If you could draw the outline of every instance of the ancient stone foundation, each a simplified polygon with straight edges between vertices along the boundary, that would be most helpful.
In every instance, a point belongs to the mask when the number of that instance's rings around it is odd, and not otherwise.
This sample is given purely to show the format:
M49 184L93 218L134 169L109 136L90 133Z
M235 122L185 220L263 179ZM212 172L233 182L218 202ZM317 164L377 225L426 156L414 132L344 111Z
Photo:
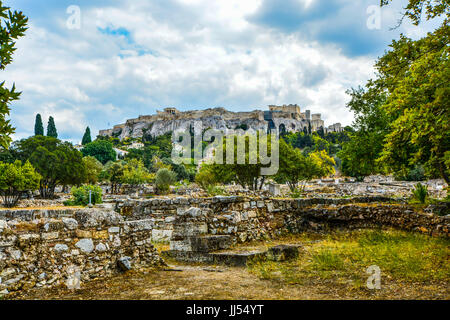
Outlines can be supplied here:
M170 241L170 250L167 255L179 260L244 265L248 258L262 254L274 260L281 260L295 257L297 248L273 248L266 252L250 252L239 254L230 254L227 249L238 243L271 238L286 234L308 231L323 232L333 229L378 228L390 227L434 236L449 237L450 221L448 206L430 206L425 208L412 206L383 197L364 197L345 199L285 199L234 197L152 199L146 200L117 200L113 210L101 209L72 209L0 210L0 294L22 289L71 284L108 276L117 272L164 264L151 242Z
M396 202L391 199L382 197L365 197L346 199L275 199L265 198L253 199L242 197L213 197L215 198L195 199L182 198L170 199L156 199L141 201L123 201L117 203L116 210L121 212L127 219L141 219L153 227L152 233L156 238L163 234L165 238L157 238L166 241L170 238L170 250L165 252L164 255L181 261L215 263L222 263L230 265L244 265L249 258L262 255L278 260L295 255L296 248L273 248L266 252L249 252L237 254L223 250L237 243L276 237L280 235L307 231L326 232L332 229L380 228L389 227L428 234L434 236L449 236L450 217L437 216L432 212L436 210L441 214L443 208L429 207L424 209Z
M0 221L0 293L5 294L9 292L36 287L50 287L60 285L67 285L76 289L81 283L97 278L106 277L123 270L160 265L162 262L151 242L151 228L140 221L124 221L121 215L113 211L104 211L92 209L85 210L35 211L20 211L16 219L2 217ZM41 217L48 215L53 217Z

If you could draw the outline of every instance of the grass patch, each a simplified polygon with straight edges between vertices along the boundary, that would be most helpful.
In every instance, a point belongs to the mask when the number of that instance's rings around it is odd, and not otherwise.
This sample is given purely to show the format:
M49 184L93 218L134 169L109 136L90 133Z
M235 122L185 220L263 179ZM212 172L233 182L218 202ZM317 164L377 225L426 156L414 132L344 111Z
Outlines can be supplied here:
M339 282L351 281L355 287L360 287L367 279L366 269L372 265L380 266L382 278L410 282L420 282L449 281L450 277L450 239L434 238L425 235L391 230L384 231L378 230L367 230L351 232L336 232L322 237L317 242L317 236L305 234L297 237L297 242L305 243L304 249L298 259L289 262L253 261L248 264L249 271L263 279L281 280L288 283L300 283L306 279L333 279ZM316 241L311 241L312 236Z

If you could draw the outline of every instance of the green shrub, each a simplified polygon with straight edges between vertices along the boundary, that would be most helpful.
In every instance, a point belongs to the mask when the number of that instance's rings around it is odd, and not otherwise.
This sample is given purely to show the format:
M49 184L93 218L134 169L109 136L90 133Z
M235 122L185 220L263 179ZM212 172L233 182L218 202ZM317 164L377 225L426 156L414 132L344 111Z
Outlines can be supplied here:
M412 193L413 199L418 201L423 204L425 203L428 197L428 187L425 185L420 184L422 183L417 183Z
M176 181L176 174L166 168L163 168L157 171L155 182L156 191L159 193L166 193L170 190L170 186L174 184Z
M215 175L212 169L212 166L204 165L200 168L200 169L195 178L195 182L204 190L208 192L209 187L210 188L214 188L215 187L217 183Z
M207 186L206 190L209 196L223 196L228 195L227 190L226 192L225 188L217 186L216 186L211 185Z
M84 185L78 188L74 186L71 191L72 195L72 199L68 201L69 205L80 205L85 206L89 204L89 193L91 190L91 202L93 205L102 203L102 190L99 186L89 185Z
M422 181L426 180L426 176L424 167L420 165L416 165L405 174L407 175L399 175L395 176L395 180L400 181Z
M297 187L290 193L290 197L296 199L303 197L304 193L305 193L304 189L305 189L304 185L301 185L303 186Z

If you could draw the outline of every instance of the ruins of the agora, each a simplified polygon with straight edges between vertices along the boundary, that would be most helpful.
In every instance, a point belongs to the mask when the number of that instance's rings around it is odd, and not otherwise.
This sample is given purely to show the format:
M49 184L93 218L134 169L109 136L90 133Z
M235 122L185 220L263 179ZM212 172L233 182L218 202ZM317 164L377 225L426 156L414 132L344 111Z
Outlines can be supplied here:
M164 111L158 111L156 115L140 116L138 118L127 120L125 124L116 125L113 129L101 130L99 134L102 136L114 136L123 139L127 137L141 137L144 131L148 134L155 136L161 135L167 132L173 132L180 128L184 128L189 121L202 121L204 128L209 128L227 131L243 125L248 129L269 131L274 129L278 132L298 132L306 129L314 132L321 128L326 132L341 132L343 129L340 123L336 123L327 127L321 118L321 114L311 114L310 109L302 113L300 106L291 104L280 106L270 105L268 111L257 110L249 112L234 112L228 111L223 108L218 108L181 112L174 108L165 108Z
M75 291L86 286L94 279L106 280L132 271L137 273L174 268L181 270L191 263L226 268L244 268L255 258L276 263L287 263L309 253L308 249L320 242L317 237L331 232L375 229L398 230L426 236L448 239L450 231L449 203L433 203L422 206L409 203L409 198L415 183L394 181L392 177L371 176L360 182L340 176L308 181L301 197L292 195L288 187L268 179L260 191L246 190L236 184L224 186L224 195L210 196L196 184L172 186L168 195L157 195L152 185L122 186L117 194L107 193L108 185L103 185L103 203L88 207L63 206L70 194L62 192L62 186L58 187L55 200L46 200L30 197L21 201L18 208L0 208L0 295L6 297L11 295L57 288ZM99 133L121 138L142 136L143 132L158 135L175 130L188 120L201 119L207 126L222 129L232 129L244 123L252 129L299 131L310 127L313 132L321 127L327 130L340 132L341 124L335 124L326 128L319 114L302 113L298 105L270 106L269 111L231 112L221 109L181 112L171 108L152 116L143 116ZM432 198L441 199L446 197L445 184L442 180L424 181ZM277 245L271 244L278 238L303 234L316 234L313 241L293 241ZM262 242L257 249L243 251L240 247ZM374 293L360 289L359 293L371 298ZM160 277L174 277L179 275L165 272ZM366 277L364 269L360 269L362 279ZM439 297L446 296L444 288ZM203 297L196 293L192 297Z

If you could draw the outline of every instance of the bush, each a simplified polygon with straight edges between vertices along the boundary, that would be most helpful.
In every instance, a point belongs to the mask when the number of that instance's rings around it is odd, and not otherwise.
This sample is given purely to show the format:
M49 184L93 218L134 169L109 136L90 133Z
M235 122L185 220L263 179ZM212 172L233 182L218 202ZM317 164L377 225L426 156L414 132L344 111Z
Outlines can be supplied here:
M208 191L209 188L211 188L215 187L217 183L216 178L211 166L205 165L203 165L200 169L198 173L195 177L195 181L203 190Z
M102 203L102 190L99 186L89 185L85 185L78 188L77 187L73 187L71 192L73 197L69 202L65 203L71 205L80 205L85 206L89 204L89 191L91 191L91 202L93 205Z
M225 188L217 186L209 185L206 190L209 196L223 196L228 195L227 190L226 192Z
M28 191L32 191L38 188L41 177L35 170L28 160L23 166L21 161L18 160L11 164L0 162L0 195L3 200L4 207L14 207L19 201L22 194Z
M157 172L155 182L155 186L158 193L167 193L170 189L170 185L173 185L176 181L176 174L166 168L162 168Z
M394 178L398 181L424 181L426 178L425 169L420 165L416 165L416 166L408 171L406 175L398 175Z
M412 192L413 198L423 204L425 203L428 197L428 187L425 185L420 184L422 183L418 183Z

